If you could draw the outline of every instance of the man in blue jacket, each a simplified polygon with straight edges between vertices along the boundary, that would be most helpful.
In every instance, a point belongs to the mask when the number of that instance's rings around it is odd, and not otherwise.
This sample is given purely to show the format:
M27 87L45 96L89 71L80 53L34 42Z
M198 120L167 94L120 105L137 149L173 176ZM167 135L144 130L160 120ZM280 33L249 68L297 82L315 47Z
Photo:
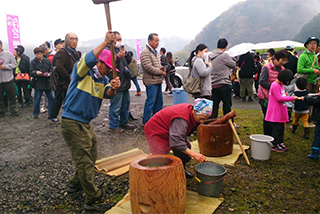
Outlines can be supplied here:
M94 183L94 165L97 158L97 138L91 120L97 117L103 98L109 98L113 97L120 86L120 81L118 77L110 81L106 75L112 70L111 55L110 51L104 48L114 40L114 34L109 30L103 42L91 51L87 53L79 60L74 65L70 83L64 103L61 126L62 130L62 134L67 144L72 156L72 158L76 166L76 171L70 180L67 189L69 193L75 192L83 189L86 195L84 207L86 210L105 211L110 208L110 204L99 204L101 197L101 193Z

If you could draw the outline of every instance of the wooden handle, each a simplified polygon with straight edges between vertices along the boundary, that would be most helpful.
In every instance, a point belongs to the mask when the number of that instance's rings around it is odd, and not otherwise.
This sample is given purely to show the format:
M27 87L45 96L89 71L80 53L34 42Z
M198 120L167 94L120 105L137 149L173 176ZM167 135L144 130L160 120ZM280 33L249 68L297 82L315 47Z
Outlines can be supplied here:
M240 139L235 128L234 127L231 119L228 120L228 121L233 131L234 135L235 135L241 150L243 154L246 161L247 165L250 165L250 162L245 151L243 147Z
M111 54L112 58L112 64L113 78L115 79L117 76L116 66L115 57L114 58L115 54L115 51L114 42L111 42L110 47ZM107 29L112 31L111 21L109 5L109 2L104 4L105 8L106 15L108 27L109 28Z

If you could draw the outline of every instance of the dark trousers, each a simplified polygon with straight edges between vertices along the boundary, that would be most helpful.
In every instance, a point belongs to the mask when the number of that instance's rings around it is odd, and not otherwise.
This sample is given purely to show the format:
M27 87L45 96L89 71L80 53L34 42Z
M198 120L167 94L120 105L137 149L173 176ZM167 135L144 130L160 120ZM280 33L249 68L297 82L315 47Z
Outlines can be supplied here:
M263 129L264 135L268 135L271 136L272 134L272 127L270 123L271 122L265 121L265 119L263 119ZM264 115L264 118L265 118L266 113L267 109L268 108L264 106L264 99L259 99L259 103L261 107L262 111Z
M231 96L232 90L232 86L230 85L224 85L220 87L212 89L212 93L213 109L213 118L217 118L218 117L218 113L220 101L224 102L223 103L223 113L224 115L230 112L231 111L232 101Z
M272 130L272 134L270 135L274 138L273 145L275 146L280 144L284 142L284 123L271 122Z
M11 80L11 81L3 83L0 83L0 113L4 113L5 112L4 97L4 92L6 92L6 94L9 100L9 104L10 112L12 113L16 113L17 111L16 104L16 100L15 95L16 97L16 92L14 83L14 79Z
M234 95L239 97L240 95L240 86L239 82L235 82L234 80L233 85L233 93L236 94Z
M315 126L314 136L314 140L312 144L312 147L315 147L320 148L320 124L317 123L316 128Z
M185 167L186 163L190 161L191 159L191 157L184 153L177 150L173 148L172 150L175 156L181 159L182 162L185 169Z
M56 90L55 97L53 101L51 113L49 117L50 118L57 118L58 115L62 104L64 100L66 95L67 89L62 89L61 87L57 87Z
M18 102L19 104L23 104L22 94L22 90L23 90L24 98L26 103L29 104L30 100L30 94L28 88L29 81L22 80L18 81L20 80L16 81L16 83L18 90Z

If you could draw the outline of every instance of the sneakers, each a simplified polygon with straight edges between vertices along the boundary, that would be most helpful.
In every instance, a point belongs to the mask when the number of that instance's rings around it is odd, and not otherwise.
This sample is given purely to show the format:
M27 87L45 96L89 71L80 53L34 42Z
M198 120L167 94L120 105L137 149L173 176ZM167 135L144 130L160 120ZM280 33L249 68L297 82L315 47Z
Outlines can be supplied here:
M141 96L141 92L138 92L134 95L137 96Z
M113 129L109 127L108 131L111 132L117 133L121 133L125 131L124 129L119 127L120 128L114 129Z
M59 122L59 119L57 118L50 118L48 119L55 123Z
M81 190L82 190L82 186L80 185L74 186L76 185L68 184L66 189L68 193L72 193L77 192Z
M237 123L233 123L233 126L237 129L241 128L241 126L236 124Z
M252 97L248 97L248 102L252 102L253 101Z
M44 113L48 111L47 109L43 108L41 108L40 111L40 113Z
M194 175L185 169L185 172L186 178L193 178L194 176Z
M112 205L106 203L102 204L104 203L96 203L89 205L91 204L84 203L84 208L85 210L94 211L101 212L105 212L111 208L112 208Z
M244 97L243 96L242 101L246 101L246 97Z
M170 93L166 93L168 94L166 95L170 97L173 96L172 92L168 92Z
M273 151L279 152L283 152L286 150L279 145L275 146L270 149Z
M134 128L134 126L132 125L126 124L124 125L120 125L118 126L124 129L129 130L135 129Z
M314 125L311 121L309 124L309 128L314 128L315 127L315 123Z
M280 146L281 147L286 151L289 149L283 144L285 143L281 143Z

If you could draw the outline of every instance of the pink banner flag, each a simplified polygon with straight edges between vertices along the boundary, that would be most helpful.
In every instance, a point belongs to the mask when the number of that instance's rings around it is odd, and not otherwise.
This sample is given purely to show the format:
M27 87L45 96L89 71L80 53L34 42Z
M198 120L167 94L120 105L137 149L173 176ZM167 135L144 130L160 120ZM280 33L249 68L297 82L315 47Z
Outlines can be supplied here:
M142 50L141 39L136 39L136 43L137 55L137 59L139 63L140 61L140 54Z
M8 39L9 49L12 54L14 50L18 45L22 44L20 42L20 28L18 16L12 15L7 15L7 20L6 18L7 24L7 29Z

